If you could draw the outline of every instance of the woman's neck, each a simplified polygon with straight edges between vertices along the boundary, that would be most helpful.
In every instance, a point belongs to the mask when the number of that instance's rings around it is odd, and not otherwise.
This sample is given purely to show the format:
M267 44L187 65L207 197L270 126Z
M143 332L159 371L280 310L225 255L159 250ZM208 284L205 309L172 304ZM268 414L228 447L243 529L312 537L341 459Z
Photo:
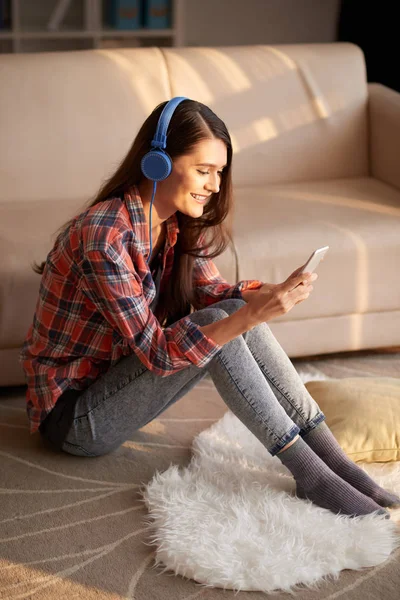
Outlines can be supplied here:
M142 203L144 212L146 219L148 229L150 225L150 209L152 194L152 188L153 182L148 180L143 180L137 185ZM151 212L152 222L152 236L157 236L161 229L162 224L164 223L166 219L162 219L159 215L154 201L153 203Z
M152 255L151 259L156 255L157 255L162 246L164 246L165 242L166 234L166 229L165 222L163 222L160 226L158 231L157 231L153 233L153 229L152 232Z

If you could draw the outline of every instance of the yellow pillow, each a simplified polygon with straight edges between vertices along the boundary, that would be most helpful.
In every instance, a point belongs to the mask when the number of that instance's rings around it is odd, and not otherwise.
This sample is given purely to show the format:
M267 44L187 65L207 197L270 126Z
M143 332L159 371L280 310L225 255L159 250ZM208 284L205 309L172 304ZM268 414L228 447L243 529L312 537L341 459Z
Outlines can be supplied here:
M353 377L355 378L333 379L318 381L309 381L305 385L310 394L316 401L325 415L327 424L341 447L353 461L376 462L387 462L400 460L400 379L388 377Z

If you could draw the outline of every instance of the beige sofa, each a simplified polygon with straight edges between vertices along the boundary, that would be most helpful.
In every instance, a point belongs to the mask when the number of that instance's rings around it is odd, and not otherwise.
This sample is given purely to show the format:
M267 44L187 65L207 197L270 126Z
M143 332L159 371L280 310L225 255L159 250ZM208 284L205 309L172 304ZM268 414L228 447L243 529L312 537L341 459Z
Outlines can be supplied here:
M17 354L33 317L41 278L30 269L30 262L44 260L53 243L55 230L83 208L125 154L143 121L157 104L178 94L206 102L226 123L233 138L235 199L234 246L214 261L227 281L256 278L268 282L281 282L308 258L313 249L329 244L330 250L318 270L319 278L309 299L269 325L290 357L398 345L400 341L400 94L378 84L367 85L364 57L358 46L346 43L326 44L200 48L144 48L8 55L0 55L0 247L0 385L25 384Z

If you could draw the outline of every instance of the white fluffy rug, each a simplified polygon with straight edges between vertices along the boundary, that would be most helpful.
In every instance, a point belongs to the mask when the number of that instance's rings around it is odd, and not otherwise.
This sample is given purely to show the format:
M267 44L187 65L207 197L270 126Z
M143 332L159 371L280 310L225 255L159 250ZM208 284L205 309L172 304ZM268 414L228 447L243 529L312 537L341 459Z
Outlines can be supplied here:
M360 519L336 515L311 503L294 497L295 482L290 472L277 457L271 457L265 448L232 412L228 410L221 419L194 439L192 461L186 469L172 466L162 474L158 472L141 492L149 512L147 523L151 544L157 544L155 566L196 581L203 585L238 590L271 592L277 590L293 592L300 583L315 590L326 577L337 579L342 569L359 569L377 565L385 561L393 550L400 545L400 509L391 511L391 520L369 515ZM400 493L400 462L380 464L362 464L363 468L383 487ZM314 373L299 373L304 381L327 378Z

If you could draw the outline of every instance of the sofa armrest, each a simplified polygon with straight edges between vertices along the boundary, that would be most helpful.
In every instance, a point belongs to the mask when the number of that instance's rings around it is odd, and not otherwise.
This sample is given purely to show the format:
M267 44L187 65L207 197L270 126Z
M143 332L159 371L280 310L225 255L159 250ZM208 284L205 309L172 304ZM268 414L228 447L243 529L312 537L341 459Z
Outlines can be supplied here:
M400 93L389 88L381 84L373 83L368 84L369 102L368 119L369 117L369 142L370 172L371 176L400 189Z

